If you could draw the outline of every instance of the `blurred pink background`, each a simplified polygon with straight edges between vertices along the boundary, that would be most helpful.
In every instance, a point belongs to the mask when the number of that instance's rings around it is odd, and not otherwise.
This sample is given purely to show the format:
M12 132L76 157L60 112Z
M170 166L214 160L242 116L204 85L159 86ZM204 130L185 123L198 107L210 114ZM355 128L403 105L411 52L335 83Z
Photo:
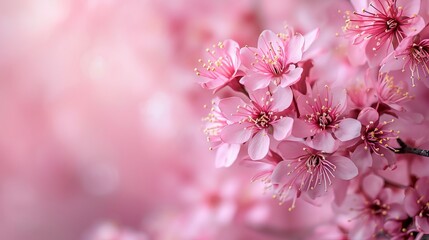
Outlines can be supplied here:
M0 6L0 239L71 239L109 239L116 234L141 239L280 239L285 230L296 227L298 211L290 214L269 196L263 194L263 186L250 182L253 173L247 168L235 166L230 169L215 169L213 153L205 139L202 119L209 111L202 106L210 103L212 93L197 86L193 70L206 47L228 38L233 38L242 45L256 43L259 33L264 29L281 30L286 22L304 31L326 24L329 13L336 13L338 7L331 8L332 1L318 1L318 8L313 7L315 1L227 1L178 0L174 1L130 0L20 0L10 1L2 0ZM311 227L330 216L321 214L318 219L305 219ZM309 207L304 210L313 213L325 210Z

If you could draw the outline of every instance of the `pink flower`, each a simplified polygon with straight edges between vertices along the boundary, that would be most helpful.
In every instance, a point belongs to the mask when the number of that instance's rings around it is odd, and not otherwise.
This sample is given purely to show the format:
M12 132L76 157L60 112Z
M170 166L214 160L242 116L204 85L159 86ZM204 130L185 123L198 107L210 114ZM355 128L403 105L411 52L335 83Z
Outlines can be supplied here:
M383 62L382 71L387 72L401 69L404 73L407 69L411 72L411 76L412 86L415 86L415 79L420 80L429 76L429 39L425 39L419 40L419 37L407 37L401 42L396 50L390 54L386 58Z
M311 148L300 142L284 141L278 145L279 154L284 158L276 167L272 175L272 182L280 186L279 191L280 198L284 198L282 194L288 194L289 189L294 189L298 193L305 192L313 199L322 195L327 192L329 187L334 183L334 179L337 178L345 180L349 180L357 176L358 170L354 164L349 158L339 155L331 154ZM293 203L292 208L295 207Z
M208 48L206 49L207 55L207 62L204 63L202 59L199 59L199 62L202 63L202 69L195 68L196 75L200 77L199 80L203 88L212 89L218 90L226 85L236 77L241 75L239 69L241 62L239 53L240 47L235 41L231 40L227 40L223 42L220 42L216 45L214 45L212 50Z
M414 222L413 218L408 215L405 210L403 204L393 203L395 204L391 204L390 209L387 216L387 220L385 222L383 227L386 233L390 239L395 240L407 239L411 240L416 239L421 239L423 233L419 233L416 228Z
M370 66L377 66L385 56L390 52L392 47L396 47L405 37L413 36L419 33L425 26L423 18L418 15L420 8L420 0L377 0L369 2L367 1L353 1L356 11L347 15L346 25L344 28L345 32L354 35L354 44L360 44L367 40L366 53Z
M280 113L290 106L292 99L292 92L290 88L284 88L273 93L262 89L254 92L250 96L252 101L247 104L244 101L237 97L222 99L219 104L220 109L225 117L233 123L224 127L221 133L221 138L224 142L232 144L241 144L249 141L248 149L248 153L251 159L256 160L262 159L268 154L271 136L276 140L282 140L290 135L291 127L292 129L293 119L289 117L285 117Z
M390 140L398 138L397 132L388 128L388 125L393 122L393 118L391 121L380 121L378 112L374 109L369 107L364 109L359 113L358 120L363 124L363 129L361 134L362 144L358 145L352 154L351 158L359 168L360 172L371 166L376 169L384 169L395 164L396 158L395 154L392 152L394 148L390 146Z
M207 140L212 143L212 147L209 148L217 150L215 159L215 163L216 167L229 167L234 163L237 158L238 154L240 150L240 144L231 144L225 143L220 139L220 134L223 128L224 127L231 123L220 111L219 106L220 98L215 98L212 102L212 106L211 111L205 119L204 119L207 123L204 132L207 136Z
M381 232L383 228L383 224L391 209L392 195L391 189L387 188L384 188L384 180L380 177L373 174L365 176L362 180L361 186L362 192L359 194L348 194L341 208L342 209L349 213L352 218L351 220L356 220L354 227L350 230L350 239L369 239L373 236Z
M429 235L429 187L428 189L429 183L429 177L424 177L419 179L416 183L415 188L411 188L407 189L404 201L404 206L407 213L414 218L415 223L418 231L422 232Z
M293 135L297 137L312 137L313 146L314 148L328 152L332 152L336 147L336 140L334 136L341 141L347 141L355 138L360 135L361 125L358 120L350 118L345 118L343 115L346 109L346 104L347 98L346 91L333 91L332 93L327 85L323 89L313 93L311 98L301 94L297 99L298 108L300 116L300 120L296 120L293 131Z
M389 107L395 110L400 111L404 111L402 104L412 98L407 90L407 86L406 85L402 87L395 84L393 76L387 74L378 74L378 79L376 85L376 91L379 102L385 104Z
M276 34L270 30L266 30L261 33L258 42L258 48L248 47L241 48L241 54L243 65L247 68L246 75L239 81L252 91L268 87L271 83L275 86L286 87L292 85L300 79L303 69L296 64L301 61L304 53L315 39L318 33L317 29L308 34L306 38L300 34L295 34L290 30L284 34Z

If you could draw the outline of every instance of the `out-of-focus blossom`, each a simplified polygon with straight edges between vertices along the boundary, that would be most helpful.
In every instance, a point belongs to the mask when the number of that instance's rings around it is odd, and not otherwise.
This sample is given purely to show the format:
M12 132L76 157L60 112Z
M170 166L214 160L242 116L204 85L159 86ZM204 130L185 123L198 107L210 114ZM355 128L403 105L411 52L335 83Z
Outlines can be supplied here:
M417 230L426 234L429 234L429 190L428 186L429 182L429 177L422 177L415 183L415 188L411 188L407 189L405 196L404 203L404 207L409 216L413 217L416 225Z
M236 159L240 150L240 144L231 144L223 142L220 136L223 127L227 126L228 124L232 124L232 122L228 120L228 118L224 116L219 108L219 98L212 99L212 106L211 111L208 116L205 120L207 121L206 127L204 130L207 136L207 140L213 144L213 148L212 146L211 149L216 149L216 156L215 161L216 167L228 167L232 165Z

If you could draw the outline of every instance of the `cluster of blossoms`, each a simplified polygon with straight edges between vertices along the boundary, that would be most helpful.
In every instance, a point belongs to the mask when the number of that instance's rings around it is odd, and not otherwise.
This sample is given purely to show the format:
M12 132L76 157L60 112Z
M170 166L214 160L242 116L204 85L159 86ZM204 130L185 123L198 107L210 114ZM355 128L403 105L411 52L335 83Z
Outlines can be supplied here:
M260 171L253 179L263 181L280 203L288 205L289 211L299 206L299 200L314 203L325 197L334 197L333 208L339 215L345 215L348 221L337 221L332 225L344 236L353 239L419 239L429 232L429 169L424 158L429 156L428 152L411 146L425 148L426 140L413 138L414 126L424 126L428 121L411 107L414 101L421 101L408 92L429 86L429 28L423 17L419 16L420 0L385 0L365 1L352 1L356 11L346 11L343 34L338 34L343 40L350 41L350 48L357 47L363 64L357 67L355 79L326 79L324 75L312 70L323 65L317 56L327 49L317 49L316 41L323 30L316 29L305 34L299 33L287 27L282 34L266 30L261 33L256 47L242 46L232 40L223 41L208 50L206 60L198 60L203 65L195 70L202 87L213 91L216 96L213 100L211 111L206 119L205 133L216 154L216 167L228 167L238 161L257 163L252 165ZM335 67L324 71L336 71Z

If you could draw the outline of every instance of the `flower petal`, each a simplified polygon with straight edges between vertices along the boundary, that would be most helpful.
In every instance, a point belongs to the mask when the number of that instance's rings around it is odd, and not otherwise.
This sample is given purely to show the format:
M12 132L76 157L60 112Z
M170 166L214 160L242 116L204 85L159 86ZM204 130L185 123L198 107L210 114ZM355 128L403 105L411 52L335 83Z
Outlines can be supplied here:
M365 148L364 144L360 144L351 155L351 158L352 160L358 168L359 170L359 172L365 172L367 169L368 168L372 166L372 161L373 163L371 152L370 154L370 150L366 149Z
M294 122L292 131L292 135L295 137L302 138L308 137L313 135L313 133L311 130L311 125L308 124L308 123L301 119L295 119Z
M315 41L319 34L319 28L317 28L304 35L304 40L305 38L304 44L303 52L307 51L314 41Z
M298 81L301 77L303 70L301 67L296 67L293 65L289 65L289 72L285 74L283 74L280 86L284 88L290 86Z
M369 174L369 175L364 177L362 181L363 190L367 196L371 199L375 199L382 189L384 185L384 181L383 178L373 174Z
M304 37L300 34L295 34L297 35L292 36L287 46L287 62L290 63L296 63L300 61L301 61L303 52L304 44Z
M421 2L421 0L397 0L396 4L397 6L402 8L402 15L405 16L411 16L419 14Z
M334 174L337 177L344 180L349 180L353 178L358 175L358 170L354 163L348 158L347 158L343 156L331 156L328 160L336 166Z
M350 118L346 118L346 119L341 120L339 124L339 128L334 132L335 136L341 141L347 141L355 138L359 136L361 132L361 128L362 128L361 124L358 120Z
M415 190L416 189L409 188L405 191L405 195L403 203L405 210L409 216L416 216L420 210L420 206L418 203L419 196Z
M271 110L279 112L284 110L289 107L292 102L293 96L293 95L292 91L290 87L285 87L287 88L277 88L277 90L273 93L272 98L273 100L271 104Z
M280 141L282 140L291 134L291 132L293 124L293 119L289 117L284 117L272 124L273 128L273 136L276 140Z
M223 144L217 149L215 161L215 165L217 168L224 167L229 167L234 163L237 158L241 145L239 144Z
M416 217L415 220L416 226L418 231L422 232L426 234L429 234L429 218L425 216L421 217Z
M367 107L363 109L362 109L357 117L358 121L360 121L362 125L366 126L370 124L370 122L376 123L375 122L379 120L379 116L378 111L371 107Z
M281 157L286 160L294 160L308 153L303 149L308 148L308 146L301 142L289 141L282 141L278 146L278 150Z
M265 74L255 73L250 72L242 78L240 79L240 83L242 84L251 91L253 91L267 87L270 83L271 81L271 76Z
M235 124L228 125L223 128L221 132L221 138L224 142L232 144L238 144L243 143L249 140L252 134L252 130L248 128L250 125L246 123L233 123Z
M325 131L324 131L315 135L313 139L313 148L330 153L334 151L336 146L335 141L335 140L332 135L332 134Z
M263 158L268 154L270 142L270 138L265 130L261 130L249 141L248 152L249 155L252 160L259 160Z
M228 97L230 98L225 98L220 100L218 105L221 112L225 118L233 122L237 122L241 120L244 116L239 116L237 115L237 111L239 106L245 106L246 104L241 98L237 97Z

